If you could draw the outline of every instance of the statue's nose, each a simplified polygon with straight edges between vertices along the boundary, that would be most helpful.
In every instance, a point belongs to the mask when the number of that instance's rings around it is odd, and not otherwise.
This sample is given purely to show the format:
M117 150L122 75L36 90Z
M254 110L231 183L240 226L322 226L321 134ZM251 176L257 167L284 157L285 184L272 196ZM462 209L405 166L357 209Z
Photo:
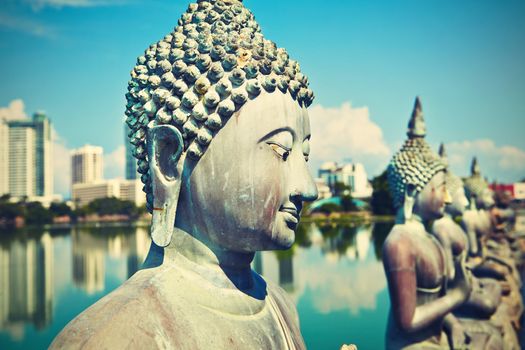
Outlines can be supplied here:
M318 190L313 178L310 173L307 162L305 160L303 156L297 157L296 166L297 171L292 172L292 179L291 183L292 183L290 196L295 198L299 197L300 201L311 202L318 198Z

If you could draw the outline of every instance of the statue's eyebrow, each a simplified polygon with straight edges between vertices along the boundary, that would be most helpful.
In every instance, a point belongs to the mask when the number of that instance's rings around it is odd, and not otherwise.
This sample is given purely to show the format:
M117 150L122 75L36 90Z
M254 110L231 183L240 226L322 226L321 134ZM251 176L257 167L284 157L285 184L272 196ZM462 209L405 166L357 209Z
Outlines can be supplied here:
M258 143L266 140L277 134L284 132L287 132L291 134L293 140L295 140L295 133L293 129L289 127L281 127L270 132L258 140Z

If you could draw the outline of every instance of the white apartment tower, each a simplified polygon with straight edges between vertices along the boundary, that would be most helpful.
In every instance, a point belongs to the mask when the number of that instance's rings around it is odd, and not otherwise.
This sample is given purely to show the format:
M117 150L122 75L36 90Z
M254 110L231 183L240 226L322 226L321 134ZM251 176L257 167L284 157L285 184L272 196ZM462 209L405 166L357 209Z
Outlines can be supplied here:
M44 113L38 112L33 115L32 120L28 119L5 121L0 120L0 194L8 193L13 197L32 197L51 198L53 191L53 179L51 157L52 150L51 129L50 121Z
M72 180L72 185L77 184L86 184L99 182L103 180L103 151L102 147L86 145L71 152Z
M27 123L20 123L10 123L8 135L9 142L8 147L9 151L8 156L8 180L9 192L12 197L34 196L35 192L35 140L35 130Z

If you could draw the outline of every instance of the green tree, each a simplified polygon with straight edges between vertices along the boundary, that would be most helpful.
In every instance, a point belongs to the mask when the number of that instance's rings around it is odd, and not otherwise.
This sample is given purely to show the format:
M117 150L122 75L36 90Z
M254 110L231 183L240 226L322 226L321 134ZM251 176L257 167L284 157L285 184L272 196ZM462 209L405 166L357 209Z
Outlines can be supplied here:
M335 196L341 196L347 194L349 194L351 191L351 187L347 185L342 182L336 182L334 185L334 192Z
M342 208L341 207L340 205L333 203L325 203L316 210L317 211L325 214L328 215L333 212L340 212Z
M0 221L5 221L9 222L13 221L16 217L20 217L24 216L24 209L20 204L16 203L10 203L7 201L0 201Z
M373 192L370 204L372 208L372 212L377 215L395 215L395 210L393 204L392 198L389 190L387 178L387 171L385 170L382 174L374 178L372 181Z
M58 216L71 216L72 214L72 209L64 202L56 203L54 202L50 204L49 210L53 216L57 217Z
M117 214L126 215L132 218L137 218L143 211L143 209L136 207L134 203L130 201L121 200L115 197L110 197L108 198L104 198L96 199L91 202L78 213L81 214L91 213L95 213L99 215L113 215Z
M346 212L353 211L357 211L358 209L353 200L352 196L348 193L341 196L341 206L342 210Z
M25 211L25 219L26 223L39 225L52 223L53 219L52 213L48 209L44 208L40 202L28 202L25 206L26 210Z

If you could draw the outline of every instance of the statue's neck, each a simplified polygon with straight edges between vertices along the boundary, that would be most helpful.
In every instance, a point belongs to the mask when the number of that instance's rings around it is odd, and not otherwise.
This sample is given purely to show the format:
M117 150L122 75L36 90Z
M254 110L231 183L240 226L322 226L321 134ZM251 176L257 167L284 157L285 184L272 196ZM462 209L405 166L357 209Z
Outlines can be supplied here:
M454 217L452 213L447 210L445 210L443 217L444 218L448 220L453 220L453 216Z
M398 209L396 216L396 223L401 224L419 223L424 225L424 220L420 214L417 211L413 211L408 219L405 217L405 213L403 208L402 207Z
M225 287L233 285L238 289L247 291L253 287L253 277L250 265L255 253L241 253L226 250L210 242L205 242L196 238L185 231L175 227L170 245L164 248L163 257L163 264L174 264L177 266L185 265L206 276L203 277L219 282L217 283Z

